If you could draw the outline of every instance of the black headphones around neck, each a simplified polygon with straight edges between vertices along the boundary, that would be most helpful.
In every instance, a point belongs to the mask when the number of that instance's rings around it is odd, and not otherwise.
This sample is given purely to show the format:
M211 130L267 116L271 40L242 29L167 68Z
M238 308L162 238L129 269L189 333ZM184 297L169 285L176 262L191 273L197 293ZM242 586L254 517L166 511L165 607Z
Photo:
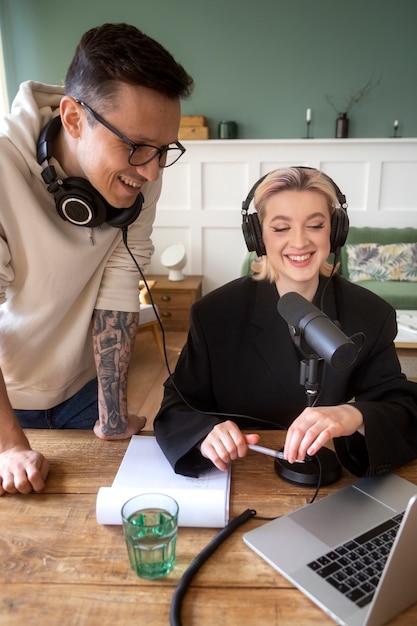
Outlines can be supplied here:
M269 174L266 174L255 183L242 203L242 229L246 245L249 251L254 251L259 256L267 255L262 235L262 230L257 213L249 213L249 207L253 199L256 189ZM347 203L346 198L334 181L327 175L322 172L320 172L332 185L335 191L339 205L333 212L331 220L330 251L338 258L340 254L340 248L345 244L348 233L349 225L349 221L347 213ZM306 169L316 171L320 171L310 167L298 166L294 169Z
M61 118L58 116L51 119L42 131L37 144L37 160L40 165L46 164L41 174L49 192L53 195L57 211L61 218L78 226L95 227L106 223L114 227L124 229L134 222L138 217L141 211L144 199L143 194L139 193L133 205L127 208L118 209L110 205L105 199L91 184L87 179L76 177L69 177L63 180L58 178L54 166L49 165L48 161L51 156L52 143L62 126Z

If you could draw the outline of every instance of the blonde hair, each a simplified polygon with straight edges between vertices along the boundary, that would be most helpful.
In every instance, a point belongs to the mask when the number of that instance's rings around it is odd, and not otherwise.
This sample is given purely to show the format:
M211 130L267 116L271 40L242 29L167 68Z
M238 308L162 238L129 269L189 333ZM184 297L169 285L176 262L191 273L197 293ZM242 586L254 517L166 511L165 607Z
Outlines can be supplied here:
M312 168L290 167L291 168L278 169L270 172L255 190L254 203L261 228L265 217L267 202L271 196L282 191L312 191L321 194L325 199L331 217L339 203L334 185L329 177L320 171ZM273 283L278 279L277 273L270 262L267 254L252 262L251 267L254 273L253 278L257 280L268 280ZM325 260L320 269L320 273L325 276L330 276L334 268L333 264Z

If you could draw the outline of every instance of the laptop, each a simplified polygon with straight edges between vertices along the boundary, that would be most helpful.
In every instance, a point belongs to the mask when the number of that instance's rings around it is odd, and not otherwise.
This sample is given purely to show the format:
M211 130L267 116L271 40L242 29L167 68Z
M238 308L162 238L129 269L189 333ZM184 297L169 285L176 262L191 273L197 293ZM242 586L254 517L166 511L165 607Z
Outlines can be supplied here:
M314 602L339 624L351 626L380 626L417 601L417 486L393 473L378 477L364 478L321 499L278 518L244 534L243 539L245 543Z

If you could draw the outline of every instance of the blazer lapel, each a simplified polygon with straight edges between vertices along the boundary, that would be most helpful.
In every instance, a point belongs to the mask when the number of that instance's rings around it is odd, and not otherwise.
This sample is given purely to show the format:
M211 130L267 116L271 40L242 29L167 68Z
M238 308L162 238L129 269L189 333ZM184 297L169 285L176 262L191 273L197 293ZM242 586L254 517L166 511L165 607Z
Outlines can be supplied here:
M260 356L265 362L285 394L289 386L289 378L292 382L291 387L294 383L294 379L299 380L300 360L290 335L287 322L281 317L277 310L277 305L279 297L275 286L265 281L260 281L257 288L251 323L253 333L252 340Z

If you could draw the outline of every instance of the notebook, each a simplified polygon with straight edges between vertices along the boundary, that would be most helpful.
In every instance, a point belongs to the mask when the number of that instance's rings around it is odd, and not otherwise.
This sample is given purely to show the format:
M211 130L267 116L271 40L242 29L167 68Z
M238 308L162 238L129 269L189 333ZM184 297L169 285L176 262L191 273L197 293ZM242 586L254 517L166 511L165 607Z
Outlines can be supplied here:
M96 515L98 524L122 524L121 509L126 501L139 493L162 492L175 498L179 505L178 526L224 528L229 521L230 471L224 472L214 467L199 478L183 476L175 473L154 437L145 435L134 435L131 439L111 487L99 487L96 503Z
M252 549L305 594L338 623L353 626L380 626L412 604L417 601L417 486L393 473L378 477L360 479L352 485L341 489L317 501L278 518L244 534L243 540ZM379 526L379 535L374 529Z

